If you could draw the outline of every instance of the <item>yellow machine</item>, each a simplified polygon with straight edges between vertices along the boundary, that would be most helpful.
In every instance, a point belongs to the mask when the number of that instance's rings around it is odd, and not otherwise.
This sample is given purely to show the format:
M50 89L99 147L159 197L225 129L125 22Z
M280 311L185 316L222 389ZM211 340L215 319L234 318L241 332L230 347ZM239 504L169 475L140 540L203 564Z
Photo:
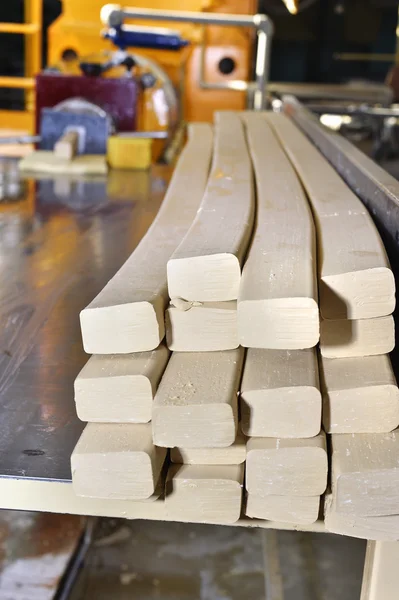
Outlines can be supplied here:
M177 30L191 43L180 51L172 52L163 50L141 49L133 54L141 55L160 66L172 83L179 96L182 110L182 116L186 121L199 120L212 120L214 108L238 110L245 108L246 96L244 91L221 89L217 90L201 89L198 84L198 74L200 70L200 44L206 42L205 78L211 83L220 83L237 79L246 81L250 80L254 42L254 31L245 28L210 26L205 29L199 25L184 23L169 23L169 27ZM110 42L101 38L100 34L102 27L99 14L105 0L62 0L63 13L50 27L48 33L48 65L64 63L63 70L68 70L76 58L114 49ZM203 11L219 13L242 14L254 14L256 10L256 0L169 0L167 6L168 10ZM140 110L142 128L146 130L159 129L159 115L154 104L153 94L156 89L143 94ZM134 5L139 8L165 9L164 0L135 0ZM142 21L142 25L159 25L153 21Z
M26 110L13 118L11 127L35 131L42 143L41 116L44 107L56 107L57 103L75 98L84 97L97 105L96 93L89 98L73 87L72 80L94 79L90 75L107 79L115 77L121 85L130 78L137 83L135 98L125 97L123 110L134 110L134 131L152 133L139 139L118 136L107 143L107 157L109 166L129 168L133 165L147 165L158 158L169 146L179 128L179 123L187 121L212 121L214 110L241 110L246 108L248 86L254 67L255 29L262 26L266 17L255 14L256 0L168 0L168 11L164 10L164 0L136 0L133 15L125 14L123 27L116 26L100 17L101 10L115 11L122 8L115 5L104 6L104 0L62 0L62 14L48 29L48 55L46 72L40 74L37 48L41 32L41 0L25 0L25 15L27 22L11 30L28 35L28 48L36 52L26 54L26 77L3 82L26 89ZM140 37L142 30L146 30L145 35L156 38L154 45L137 43L137 37L129 37L129 31ZM157 43L162 30L169 39L178 38L179 44L174 48ZM258 32L258 50L263 46L265 73L268 57L264 31ZM62 78L68 80L59 100L53 100ZM264 89L263 75L258 73L258 60L256 61L257 90ZM171 24L169 17L175 11L186 15ZM168 22L168 30L156 12L150 16L151 10L158 11ZM116 96L111 94L111 100L106 100L107 107L112 108ZM4 124L0 121L0 128L11 121L4 110ZM2 31L10 31L11 24L3 24ZM124 34L129 43L124 44ZM125 131L122 127L113 131Z

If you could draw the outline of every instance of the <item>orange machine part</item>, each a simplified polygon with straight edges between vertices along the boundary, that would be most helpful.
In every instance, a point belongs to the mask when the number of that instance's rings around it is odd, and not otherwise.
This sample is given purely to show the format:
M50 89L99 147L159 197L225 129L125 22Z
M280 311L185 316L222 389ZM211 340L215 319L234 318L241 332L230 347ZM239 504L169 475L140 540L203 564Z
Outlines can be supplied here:
M214 110L241 110L246 108L246 92L227 90L211 90L199 88L200 58L201 49L197 46L193 50L188 63L185 84L185 91L183 101L185 120L190 121L212 121ZM241 45L221 46L207 45L205 57L205 82L210 83L220 83L236 79L248 80L248 76L250 56L249 49ZM222 75L219 70L219 62L225 58L232 58L237 66L230 75Z
M183 92L183 116L185 120L212 120L214 109L226 109L237 110L245 108L245 93L228 90L211 90L201 89L199 85L200 71L200 50L199 46L203 33L201 26L177 23L167 23L167 27L179 30L183 36L191 41L189 48L177 53L158 50L137 49L137 53L145 55L159 63L167 73L179 92ZM106 49L112 49L110 42L102 39L100 33L103 27L99 18L100 9L105 4L105 0L62 0L63 13L49 28L49 45L48 60L49 64L58 63L64 51L70 49L83 56ZM254 32L243 28L209 26L206 30L206 81L214 83L221 83L233 79L250 80L254 41ZM249 14L256 13L256 0L168 0L168 10L185 10ZM165 9L165 0L136 0L125 4L144 8ZM219 71L219 61L225 57L234 59L235 67L232 73L226 75ZM140 21L140 25L165 25L161 22Z

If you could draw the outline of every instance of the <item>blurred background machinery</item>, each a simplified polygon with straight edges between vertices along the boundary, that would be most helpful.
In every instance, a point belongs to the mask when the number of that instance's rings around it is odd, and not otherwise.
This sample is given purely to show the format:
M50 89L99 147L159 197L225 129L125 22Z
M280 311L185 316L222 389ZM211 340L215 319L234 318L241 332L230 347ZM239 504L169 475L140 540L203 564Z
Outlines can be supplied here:
M215 105L221 109L241 109L245 107L245 93L238 91L233 94L228 90L206 90L199 88L198 75L200 68L201 44L206 43L205 60L205 76L207 81L214 83L222 83L234 79L248 81L251 76L252 62L254 54L254 31L247 28L210 26L205 29L199 24L169 22L167 27L180 33L181 38L190 42L175 51L171 51L163 49L141 48L137 53L159 66L170 80L182 100L182 112L186 121L199 120L211 120ZM75 58L114 49L110 41L99 35L104 26L100 20L100 10L104 4L103 0L93 0L83 3L78 0L62 0L63 12L50 27L48 33L48 65L57 64L71 62ZM197 11L236 14L254 14L258 12L256 0L185 0L172 0L168 3L167 10ZM161 0L137 0L133 5L138 8L164 9L166 4ZM151 100L153 93L148 92L143 100L144 106L152 112L156 112L156 98ZM139 25L150 27L165 25L164 23L151 20L142 20ZM144 118L153 119L149 116Z
M201 2L197 0L182 3L176 0L168 4L168 15L162 10L162 2L139 2L130 10L110 5L108 11L101 0L82 3L77 0L63 0L61 14L47 29L47 67L41 71L42 0L25 0L25 24L2 23L2 31L25 34L25 77L0 77L0 86L24 89L24 112L6 111L0 114L0 124L40 134L39 147L48 150L48 126L43 133L43 111L57 109L52 115L53 122L60 117L59 104L72 99L83 99L104 110L112 121L114 133L125 133L124 141L117 139L118 148L128 143L125 138L134 132L148 132L148 138L157 138L153 145L152 160L157 160L169 146L184 122L194 120L211 121L214 108L240 110L253 100L264 105L272 23L267 17L255 14L256 2L252 0L238 2L234 0ZM252 88L250 97L248 83L256 72L257 90ZM122 16L117 26L107 17L108 13ZM169 28L162 27L159 17L168 21ZM253 64L255 52L260 52L257 64ZM114 151L113 158L121 156L121 151ZM132 26L132 14L136 17Z
M105 0L19 0L0 6L0 55L4 57L0 82L0 126L5 136L8 128L39 134L41 129L41 110L55 106L71 97L81 97L106 109L114 119L115 131L157 133L159 139L129 143L146 150L151 146L151 160L157 160L168 152L173 155L174 139L186 121L211 120L214 109L242 109L253 102L253 86L249 83L256 78L256 28L183 21L166 21L156 18L124 19L122 27L116 29L99 16ZM274 25L269 91L269 101L280 102L284 94L292 94L308 104L322 119L324 123L369 146L375 158L383 160L399 153L398 119L399 81L397 42L398 7L395 0L169 0L167 10L218 16L223 14L249 16L265 13ZM165 3L160 0L138 0L134 4L136 12L163 10Z

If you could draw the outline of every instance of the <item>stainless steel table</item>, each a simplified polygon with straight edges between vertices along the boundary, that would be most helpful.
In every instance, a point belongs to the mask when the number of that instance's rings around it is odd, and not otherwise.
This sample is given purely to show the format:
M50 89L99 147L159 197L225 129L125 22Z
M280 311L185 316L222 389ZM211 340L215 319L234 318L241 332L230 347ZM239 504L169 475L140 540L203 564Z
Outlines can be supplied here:
M70 454L84 426L76 417L73 390L74 379L89 356L83 353L79 325L79 313L103 287L133 250L151 223L162 200L170 170L166 167L158 167L149 172L113 171L108 178L87 179L59 177L54 179L28 180L19 182L15 162L3 161L0 165L0 244L0 478L22 478L70 482Z
M164 167L153 169L151 173L111 172L107 179L79 179L57 178L24 181L22 191L12 162L4 162L0 173L0 508L6 508L133 518L167 519L162 501L146 502L98 501L74 496L71 484L70 455L83 427L76 416L73 398L73 380L88 357L82 351L78 314L102 288L132 251L153 220L163 196L170 171ZM287 99L283 107L320 149L369 208L385 241L395 274L399 277L399 183L341 138L323 129L299 104ZM362 596L363 600L396 600L399 581L397 566L399 542L369 542ZM236 525L284 529L301 529L279 523L241 519ZM324 531L324 524L319 521L303 530Z

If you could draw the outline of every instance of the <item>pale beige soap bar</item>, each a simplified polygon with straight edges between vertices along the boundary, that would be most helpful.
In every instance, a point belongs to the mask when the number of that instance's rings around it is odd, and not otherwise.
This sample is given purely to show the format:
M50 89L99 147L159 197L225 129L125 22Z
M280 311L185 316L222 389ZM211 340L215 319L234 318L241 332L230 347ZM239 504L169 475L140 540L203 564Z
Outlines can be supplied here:
M308 525L317 521L319 513L320 503L320 496L309 496L305 497L295 496L276 496L272 495L266 496L258 496L254 494L247 493L246 500L246 508L245 513L248 517L253 518L269 520L284 523L290 523L296 525Z
M245 125L255 173L257 192L257 212L253 236L243 269L238 300L238 332L240 344L252 348L287 349L300 349L313 347L319 342L319 317L316 266L316 242L313 220L308 202L300 182L285 152L262 114L258 112L245 111L242 115Z
M253 226L255 205L254 198L252 167L242 123L239 115L229 111L215 112L214 143L213 161L211 171L203 200L191 227L167 264L167 276L170 299L181 298L185 300L207 302L237 300L241 274L241 264L249 242ZM188 189L193 189L190 183Z
M392 351L395 345L395 328L394 321L392 316L365 319L357 320L343 320L331 321L325 320L321 322L320 345L320 350L323 357L328 358L344 358L370 356L386 354Z
M335 434L331 436L332 454L332 490L334 503L338 512L345 514L366 517L383 516L399 514L399 429L389 433L345 434Z
M231 524L239 520L241 512L244 470L244 465L203 466L205 465L173 465L169 468L165 492L165 506L167 517L171 520L187 522Z
M294 166L304 186L313 209L318 237L319 289L321 314L324 319L367 319L385 316L391 314L395 307L395 281L380 237L371 217L362 203L320 152L285 114L265 113L268 121L272 126Z
M391 314L395 308L395 281L379 234L369 214L362 214L332 217L328 216L319 218L322 245L330 250L323 254L323 275L319 285L320 301L323 317L327 319L363 319L374 318ZM334 245L339 248L340 252L333 252Z
M337 511L331 494L327 494L325 498L324 513L324 521L326 530L332 533L369 540L388 541L399 541L399 514L386 516L367 517L363 517L341 513Z
M237 465L245 462L246 454L246 438L239 432L236 439L232 445L224 448L171 448L171 459L173 463L182 464L217 465Z
M231 351L208 353L173 353L159 386L154 400L152 422L154 443L159 446L171 448L175 447L190 448L222 448L232 445L236 439L238 411L237 393L241 375L243 360L243 348Z
M300 350L268 350L251 348L247 351L241 386L241 427L245 435L255 437L305 438L317 435L321 427L321 399L316 351L312 349Z
M399 427L399 391L388 355L368 357L340 359L332 359L322 358L320 362L320 371L323 396L323 428L328 433L369 433L388 432Z
M166 264L169 259L189 229L200 205L208 178L212 149L213 134L211 126L205 123L189 125L189 139L178 160L162 205L154 222L135 250L114 276L97 296L80 314L81 327L84 349L89 354L117 354L154 350L164 337L164 313L168 298L167 289Z
M327 460L326 440L324 432L312 438L299 439L250 438L247 443L246 478L246 488L249 493L264 497L270 495L299 496L315 496L323 494L326 488L328 467Z
M95 355L91 357L79 374L74 384L76 409L78 416L82 421L110 423L146 423L151 420L153 400L157 387L169 358L169 352L165 345L161 344L158 348L152 351L122 355Z
M89 423L85 428L71 456L71 464L73 488L77 495L95 498L131 500L144 500L154 494L167 453L166 448L156 448L152 441L151 424L113 424Z
M181 301L175 299L166 312L166 341L170 350L181 352L191 352L218 351L234 349L239 346L237 331L237 301L226 302L192 303Z

